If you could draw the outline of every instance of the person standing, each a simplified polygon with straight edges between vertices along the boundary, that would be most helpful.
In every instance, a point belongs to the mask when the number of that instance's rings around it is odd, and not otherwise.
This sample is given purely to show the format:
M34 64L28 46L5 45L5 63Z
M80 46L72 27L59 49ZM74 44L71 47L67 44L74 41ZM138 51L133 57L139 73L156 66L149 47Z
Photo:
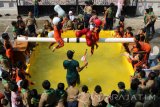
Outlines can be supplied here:
M69 17L69 19L72 21L74 21L75 17L72 11L69 11L69 15L68 13Z
M34 0L34 17L38 18L39 14L39 1L41 0Z
M113 25L114 11L114 5L115 4L111 3L109 8L106 10L104 16L105 14L104 19L105 21L104 30L112 30L113 29Z
M149 13L151 20L151 24L152 34L156 33L155 32L155 28L154 25L156 21L157 17L158 16L155 16L153 9L154 8L149 8Z
M17 18L17 25L19 33L19 35L24 35L25 33L25 27L26 27L25 23L20 15L18 15Z
M118 1L117 6L118 8L117 9L116 18L120 18L118 17L121 16L121 12L123 8L124 2L124 0L118 0L117 3Z
M63 62L63 65L66 70L67 68L67 73L66 77L68 85L69 85L70 87L71 83L75 83L80 84L80 77L78 72L82 71L88 64L87 62L81 67L79 66L79 62L78 61L73 59L74 52L70 50L69 51L68 49L67 54L68 59Z
M89 21L92 15L91 16L92 12L92 7L90 2L89 1L85 1L84 14L84 27L87 28L88 28L89 24Z
M144 17L144 21L146 34L146 42L150 41L149 40L150 34L151 23L150 25L151 22L151 19L149 13L149 9L144 10L146 11Z
M36 21L31 11L30 13L29 11L28 16L26 20L26 24L28 32L28 35L31 36L35 36L36 35L36 31L37 25Z

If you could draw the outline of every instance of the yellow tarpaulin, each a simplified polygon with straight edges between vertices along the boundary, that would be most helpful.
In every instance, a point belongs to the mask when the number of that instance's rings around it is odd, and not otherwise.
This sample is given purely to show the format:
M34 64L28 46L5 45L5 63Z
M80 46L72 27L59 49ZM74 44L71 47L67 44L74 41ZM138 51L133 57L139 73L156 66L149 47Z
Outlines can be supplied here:
M90 57L90 47L89 47L84 43L66 43L64 47L59 49L54 52L48 49L48 47L50 43L39 43L39 46L37 46L35 51L32 54L30 61L30 67L29 71L32 76L31 80L36 84L30 88L36 88L40 92L44 91L43 90L42 85L41 86L42 81L48 79L51 83L53 88L56 88L58 83L61 82L65 83L65 84L67 88L66 77L66 71L63 67L63 61L67 59L67 58L66 54L67 50L73 50L75 51L74 58L75 59L79 61L80 65L83 65L83 63L80 59L84 54L85 50L88 49L88 53L87 57L88 63L89 63L87 68L80 72L81 85L79 87L83 85L87 85L89 87L89 91L92 92L94 89L95 85L100 85L102 86L102 90L107 96L113 89L117 90L117 84L120 80L121 81L125 82L127 88L129 88L130 81L130 77L133 73L133 69L131 65L126 58L122 54L124 53L124 49L121 43L99 43L99 48L95 50L94 55ZM100 36L102 38L106 37L104 38L112 37L114 32L112 31L101 31ZM63 33L62 37L75 37L74 32L75 31L70 31Z

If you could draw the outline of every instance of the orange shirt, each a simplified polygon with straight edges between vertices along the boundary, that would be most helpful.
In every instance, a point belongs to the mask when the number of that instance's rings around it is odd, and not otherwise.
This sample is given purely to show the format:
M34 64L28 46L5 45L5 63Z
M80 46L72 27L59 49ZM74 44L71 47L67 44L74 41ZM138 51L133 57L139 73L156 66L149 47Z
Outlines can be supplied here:
M130 33L126 32L124 36L124 38L132 38L132 35Z
M139 42L141 46L141 50L142 50L148 53L151 51L151 47L149 43L141 42Z
M144 63L143 61L141 61L137 62L137 63L133 65L135 69L138 67L142 66Z
M58 27L54 25L54 37L56 41L59 45L57 48L63 47L64 46L64 42L62 38L61 37L61 31L56 28Z
M133 53L135 53L139 51L138 48L134 47L132 50Z
M122 35L120 33L116 33L115 37L118 38L122 38Z
M59 41L61 38L61 33L60 32L54 24L54 37L56 41Z
M145 54L143 59L137 63L135 65L134 63L134 68L136 68L143 65L143 64L147 64L147 54Z
M10 49L6 49L6 55L9 59L13 59L13 51L11 47Z
M9 44L10 44L12 48L11 42L10 41L6 41L5 39L4 43L4 47L6 50L6 45Z

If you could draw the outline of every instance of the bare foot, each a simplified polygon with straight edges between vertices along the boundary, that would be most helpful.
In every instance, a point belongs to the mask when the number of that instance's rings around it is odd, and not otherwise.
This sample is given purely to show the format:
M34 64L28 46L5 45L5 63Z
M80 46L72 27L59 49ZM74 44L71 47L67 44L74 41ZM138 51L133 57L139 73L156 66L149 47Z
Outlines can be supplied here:
M52 50L53 53L56 49L56 48L55 46Z

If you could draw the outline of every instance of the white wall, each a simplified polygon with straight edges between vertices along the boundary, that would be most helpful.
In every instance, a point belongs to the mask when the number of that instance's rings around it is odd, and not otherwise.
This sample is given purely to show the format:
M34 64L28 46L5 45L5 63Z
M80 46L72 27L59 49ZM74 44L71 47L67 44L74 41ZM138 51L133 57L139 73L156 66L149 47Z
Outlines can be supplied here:
M144 13L144 9L149 7L153 7L154 11L157 16L160 16L160 0L142 0L142 3L141 0L137 0L139 1L136 14L139 15L143 15ZM1 15L6 14L8 13L12 15L14 14L17 14L17 7L16 0L0 0L0 14L3 14ZM24 0L19 0L22 1Z
M0 0L0 14L4 15L5 14L17 15L17 7L16 0Z
M142 0L142 2L139 0L139 1L137 9L137 13L135 14L139 15L143 15L144 14L144 10L147 8L152 7L154 11L157 16L160 16L160 0Z

